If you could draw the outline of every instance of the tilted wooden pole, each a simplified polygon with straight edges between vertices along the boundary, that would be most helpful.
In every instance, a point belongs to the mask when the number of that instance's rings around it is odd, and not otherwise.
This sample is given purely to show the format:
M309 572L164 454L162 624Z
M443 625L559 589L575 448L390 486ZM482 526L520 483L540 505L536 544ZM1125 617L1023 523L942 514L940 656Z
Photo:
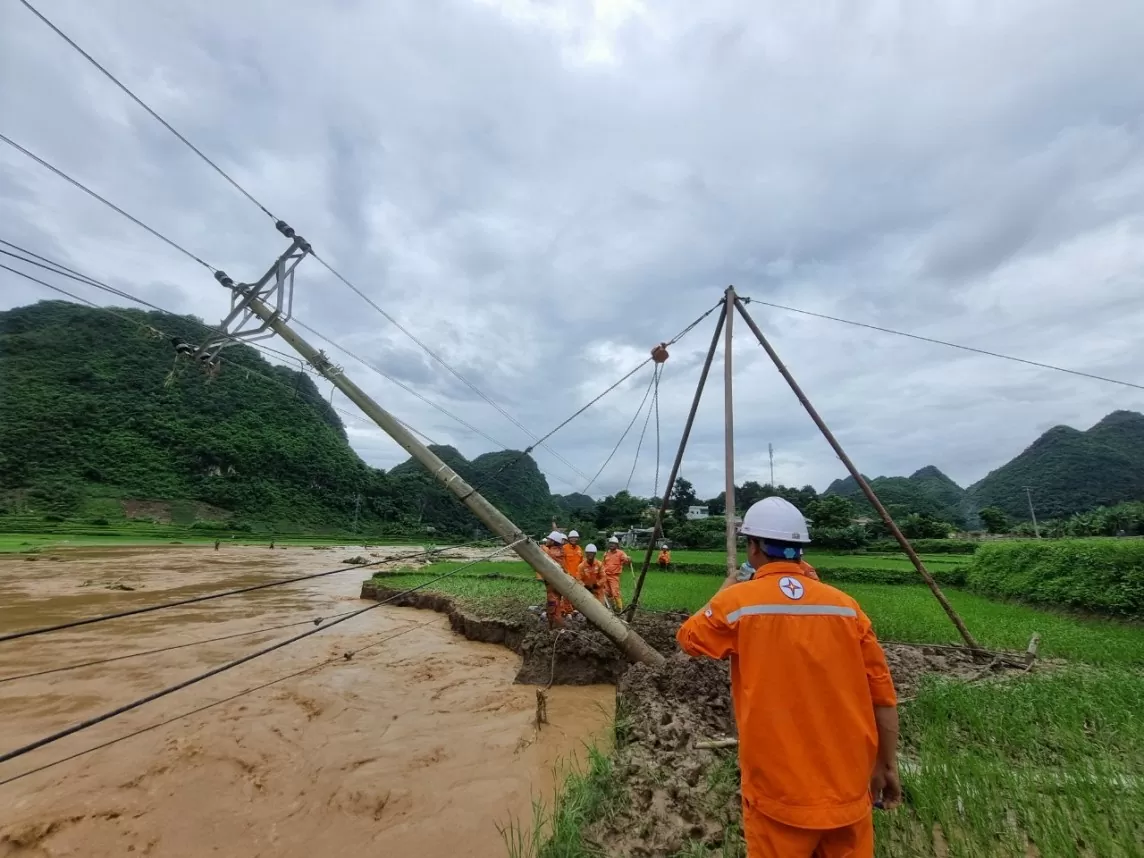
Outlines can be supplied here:
M664 662L664 657L650 646L583 587L556 565L536 543L527 538L518 527L422 443L396 419L332 365L328 358L309 344L259 300L250 302L250 309L329 380L463 503L495 534L541 575L543 579L606 635L630 660L658 666Z
M735 306L768 355L825 438L897 541L959 632L968 647L976 651L983 651L967 628L964 622L927 569L914 549L868 483L841 446L747 311L741 299L735 297Z
M702 396L703 390L711 368L725 320L729 317L726 306L719 316L698 382L692 404L683 431L679 445L665 489L660 508L657 512L653 531L629 607L625 611L630 619L634 617L657 541L662 531L663 520L670 503L673 488L680 469L685 450Z
M729 286L726 292L725 308L724 351L725 447L725 516L726 562L728 576L735 574L738 566L737 553L737 535L735 525L734 444L733 387L732 343L733 335L734 303L737 297L733 286Z

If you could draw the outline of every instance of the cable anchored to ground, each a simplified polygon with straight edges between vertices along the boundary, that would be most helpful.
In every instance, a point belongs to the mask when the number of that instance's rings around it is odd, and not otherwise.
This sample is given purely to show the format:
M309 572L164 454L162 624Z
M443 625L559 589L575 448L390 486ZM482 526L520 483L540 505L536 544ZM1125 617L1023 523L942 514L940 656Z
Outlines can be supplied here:
M313 580L396 561L409 560L440 553L455 548L471 547L475 542L461 545L429 550L409 555L397 555L361 564L356 564L322 572L303 575L225 591L182 599L63 623L0 635L0 643L132 616L253 592L280 586Z
M125 713L247 663L251 661L385 605L403 596L408 595L473 565L487 560L527 540L521 539L503 546L490 554L449 571L371 605L348 613L323 625L275 643L136 700L83 721L45 737L0 755L0 763L6 762L85 730Z
M1144 385L1036 361L903 331L843 318L746 297L740 297L744 303L753 303L789 312L912 339L1031 366L1140 390L1144 390Z

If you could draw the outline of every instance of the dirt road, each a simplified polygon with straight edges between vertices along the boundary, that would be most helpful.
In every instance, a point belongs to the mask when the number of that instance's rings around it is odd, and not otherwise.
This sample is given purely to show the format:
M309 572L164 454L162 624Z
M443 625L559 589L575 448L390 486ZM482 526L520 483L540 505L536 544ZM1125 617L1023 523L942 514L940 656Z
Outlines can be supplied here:
M497 825L530 818L533 796L551 797L554 768L610 723L615 696L612 687L553 688L547 705L550 722L538 740L534 725L535 691L512 683L519 657L500 647L458 639L439 614L384 606L313 637L46 748L0 765L0 780L332 658L332 664L0 787L0 856L154 857L159 858L344 855L505 856ZM339 613L365 605L357 597L363 572L349 572L324 579L0 644L0 751L5 751L312 626L302 625L95 667L4 682L4 677ZM46 552L33 562L20 555L0 556L0 631L9 631L336 567L359 550L167 547ZM390 638L346 661L343 652Z

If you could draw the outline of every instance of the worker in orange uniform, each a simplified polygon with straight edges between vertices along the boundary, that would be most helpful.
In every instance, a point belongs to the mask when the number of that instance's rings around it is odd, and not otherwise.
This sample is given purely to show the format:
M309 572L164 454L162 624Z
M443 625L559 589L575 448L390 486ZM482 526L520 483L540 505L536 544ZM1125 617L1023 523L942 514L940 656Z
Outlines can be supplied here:
M566 573L572 577L577 579L580 566L584 559L584 550L579 544L579 533L575 530L570 530L566 541L563 546L563 554L562 565ZM565 614L571 614L574 610L569 602L565 599Z
M546 596L545 615L550 629L558 629L564 627L564 616L571 611L571 604L546 582ZM554 529L544 541L542 547L550 559L560 568L564 568L564 552L565 536ZM542 579L538 571L537 578Z
M731 659L732 694L738 731L744 832L749 858L873 858L872 805L889 809L901 803L901 789L896 760L898 725L895 690L885 657L868 619L855 600L835 588L810 578L799 563L804 545L810 542L804 516L786 500L769 496L750 507L739 532L747 537L748 558L756 573L751 581L738 582L733 572L709 603L680 627L676 639L688 655Z
M597 547L593 544L589 544L584 549L585 557L579 567L577 577L580 583L594 595L600 603L605 603L607 578L603 562L597 559Z
M665 570L671 563L671 556L668 544L666 542L661 545L657 560L657 565L661 570Z
M613 608L617 613L623 609L621 589L621 577L624 566L632 566L632 560L620 547L618 538L614 537L609 538L603 562L606 579L605 593Z

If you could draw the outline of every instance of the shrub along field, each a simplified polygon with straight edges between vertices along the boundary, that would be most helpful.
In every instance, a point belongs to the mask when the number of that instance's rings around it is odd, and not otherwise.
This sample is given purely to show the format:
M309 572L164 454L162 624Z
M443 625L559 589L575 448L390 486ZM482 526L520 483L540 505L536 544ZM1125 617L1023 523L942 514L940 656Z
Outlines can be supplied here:
M913 698L902 702L902 767L908 807L876 816L878 858L1012 856L1063 856L1125 858L1144 854L1144 701L1144 628L1136 624L1074 616L991 599L972 593L947 588L949 598L980 642L991 649L1023 650L1032 632L1040 632L1042 665L1028 675L1000 683L967 683L932 677ZM520 836L520 827L510 828L509 851L514 856L584 858L601 854L597 846L584 840L581 832L626 799L621 777L606 754L594 751L586 768L570 774L562 793L542 816L548 840ZM918 585L834 581L861 603L884 641L957 643L957 633L927 589ZM542 601L543 587L524 563L500 562L476 565L431 586L452 594L480 613L497 613ZM673 559L716 568L714 573L650 571L642 600L645 608L698 610L718 586L723 562L717 552L673 552ZM714 759L706 777L714 808L734 793L737 775L733 752ZM905 572L895 557L891 566L871 565L872 557L860 555L811 556L816 567L889 575ZM384 586L402 588L422 583L460 564L438 564L418 571L385 575ZM743 856L741 840L733 835L718 854L697 845L675 857ZM634 582L625 573L624 592L629 599Z

